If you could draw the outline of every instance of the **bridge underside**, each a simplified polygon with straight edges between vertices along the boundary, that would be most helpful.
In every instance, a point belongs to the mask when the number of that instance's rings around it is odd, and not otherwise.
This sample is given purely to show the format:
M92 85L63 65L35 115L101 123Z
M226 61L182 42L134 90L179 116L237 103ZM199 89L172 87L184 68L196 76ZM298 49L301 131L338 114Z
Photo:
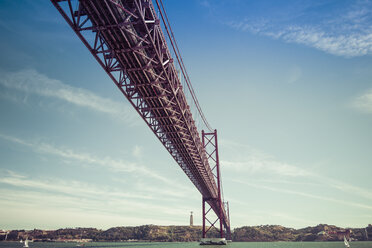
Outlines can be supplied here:
M118 88L129 101L156 136L176 161L205 199L219 218L225 229L229 229L229 221L220 197L219 181L216 180L209 163L205 148L201 140L183 90L180 79L161 29L161 23L157 16L152 1L146 0L50 0L113 81Z

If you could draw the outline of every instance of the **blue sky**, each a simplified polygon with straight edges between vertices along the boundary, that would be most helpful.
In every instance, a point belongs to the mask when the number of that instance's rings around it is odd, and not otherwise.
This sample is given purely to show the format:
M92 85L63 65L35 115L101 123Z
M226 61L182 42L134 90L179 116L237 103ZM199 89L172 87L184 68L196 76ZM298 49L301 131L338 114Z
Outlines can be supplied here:
M372 12L372 1L201 1L169 1L163 1L199 101L210 124L218 130L223 182L225 199L230 202L232 226L275 224L298 228L321 223L333 224L345 227L363 227L372 222L372 153ZM49 1L1 0L0 5L0 138L0 229L30 228L90 227L107 228L113 226L150 224L169 225L187 225L190 211L194 211L194 224L201 224L201 198L198 192L87 50Z

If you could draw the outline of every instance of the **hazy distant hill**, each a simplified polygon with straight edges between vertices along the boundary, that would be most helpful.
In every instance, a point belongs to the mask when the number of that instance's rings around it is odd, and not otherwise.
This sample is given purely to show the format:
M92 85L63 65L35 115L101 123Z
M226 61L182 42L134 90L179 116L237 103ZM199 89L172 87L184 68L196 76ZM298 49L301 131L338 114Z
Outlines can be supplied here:
M279 225L249 226L242 227L234 229L233 236L233 241L335 241L343 239L343 231L346 231L346 229L331 225L321 224L314 227L308 227L300 229L287 228ZM372 227L371 226L364 228L350 228L351 231L350 236L351 239L361 241L372 240Z
M114 227L107 230L100 230L93 228L70 228L54 230L40 230L36 229L28 231L24 230L12 230L8 235L7 241L14 241L27 238L42 241L74 240L85 239L96 241L157 241L170 242L175 241L180 242L199 241L202 233L202 226L169 226L143 225L145 226L129 227ZM217 233L214 229L211 234L217 237ZM5 239L5 235L0 236L0 241Z
M111 228L107 230L102 232L93 239L98 240L109 240L113 241L128 240L137 240L160 241L176 241L181 242L196 241L200 239L202 231L201 226L167 226L145 225L147 226L131 227L119 227Z
M116 227L105 230L101 230L94 228L70 228L54 230L39 230L37 229L28 231L22 230L13 230L8 235L8 240L13 241L27 238L42 241L49 241L86 239L96 241L157 241L170 242L175 241L180 242L197 241L200 239L202 230L201 226L167 226L145 225L134 227ZM321 224L314 227L308 227L300 229L287 228L282 226L276 225L246 226L234 229L232 235L233 241L327 241L333 241L343 239L342 233L345 229L330 225ZM363 241L368 240L372 240L372 225L365 228L352 228L350 236L353 240L358 240ZM213 236L218 236L218 234L214 229ZM4 240L5 235L1 235L0 240Z

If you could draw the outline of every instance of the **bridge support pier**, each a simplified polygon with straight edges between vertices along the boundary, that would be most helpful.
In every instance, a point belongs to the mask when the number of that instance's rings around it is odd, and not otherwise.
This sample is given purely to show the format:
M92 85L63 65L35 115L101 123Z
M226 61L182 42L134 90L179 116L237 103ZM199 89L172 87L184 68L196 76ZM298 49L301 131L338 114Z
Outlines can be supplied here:
M205 151L214 176L216 180L218 191L218 198L202 198L202 221L203 225L202 232L202 239L201 244L219 244L226 243L224 232L224 226L231 226L222 221L230 221L228 220L224 220L224 212L223 214L224 206L221 196L222 192L220 172L219 157L218 153L217 130L214 130L214 132L207 133L202 130L202 140ZM219 238L206 239L207 234L211 229L213 227L217 229L216 225L219 220ZM216 217L216 221L211 221L207 215L211 212L215 212ZM218 211L211 211L213 206L218 206ZM226 233L229 234L231 230L226 230ZM206 224L210 224L207 229Z

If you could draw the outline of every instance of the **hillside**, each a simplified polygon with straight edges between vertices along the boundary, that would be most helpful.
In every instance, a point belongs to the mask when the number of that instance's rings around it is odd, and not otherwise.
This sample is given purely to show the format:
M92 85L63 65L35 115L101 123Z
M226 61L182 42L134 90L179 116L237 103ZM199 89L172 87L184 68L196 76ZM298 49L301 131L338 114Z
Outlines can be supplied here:
M92 241L148 241L171 242L187 242L200 240L202 231L201 226L167 226L146 225L134 227L116 227L105 230L101 230L94 228L69 228L54 230L40 230L36 229L27 231L25 230L13 230L8 233L7 241L16 241L27 237L36 241L69 241L82 239ZM314 227L308 227L300 229L287 228L279 225L246 226L234 229L232 235L233 241L249 242L253 241L260 242L283 241L331 241L342 240L347 230L331 225L320 224ZM372 225L365 228L352 228L350 234L351 239L361 241L372 240ZM0 241L5 239L4 232L0 237ZM217 237L219 235L214 229L213 236Z
M320 224L314 227L308 227L300 229L287 228L282 226L276 225L247 226L234 229L233 234L233 241L269 241L267 242L274 241L334 241L343 240L343 236L346 235L347 237L347 229L341 228L336 226L323 224ZM364 228L350 228L350 238L353 240L365 241L370 240L372 241L372 227L370 226Z

